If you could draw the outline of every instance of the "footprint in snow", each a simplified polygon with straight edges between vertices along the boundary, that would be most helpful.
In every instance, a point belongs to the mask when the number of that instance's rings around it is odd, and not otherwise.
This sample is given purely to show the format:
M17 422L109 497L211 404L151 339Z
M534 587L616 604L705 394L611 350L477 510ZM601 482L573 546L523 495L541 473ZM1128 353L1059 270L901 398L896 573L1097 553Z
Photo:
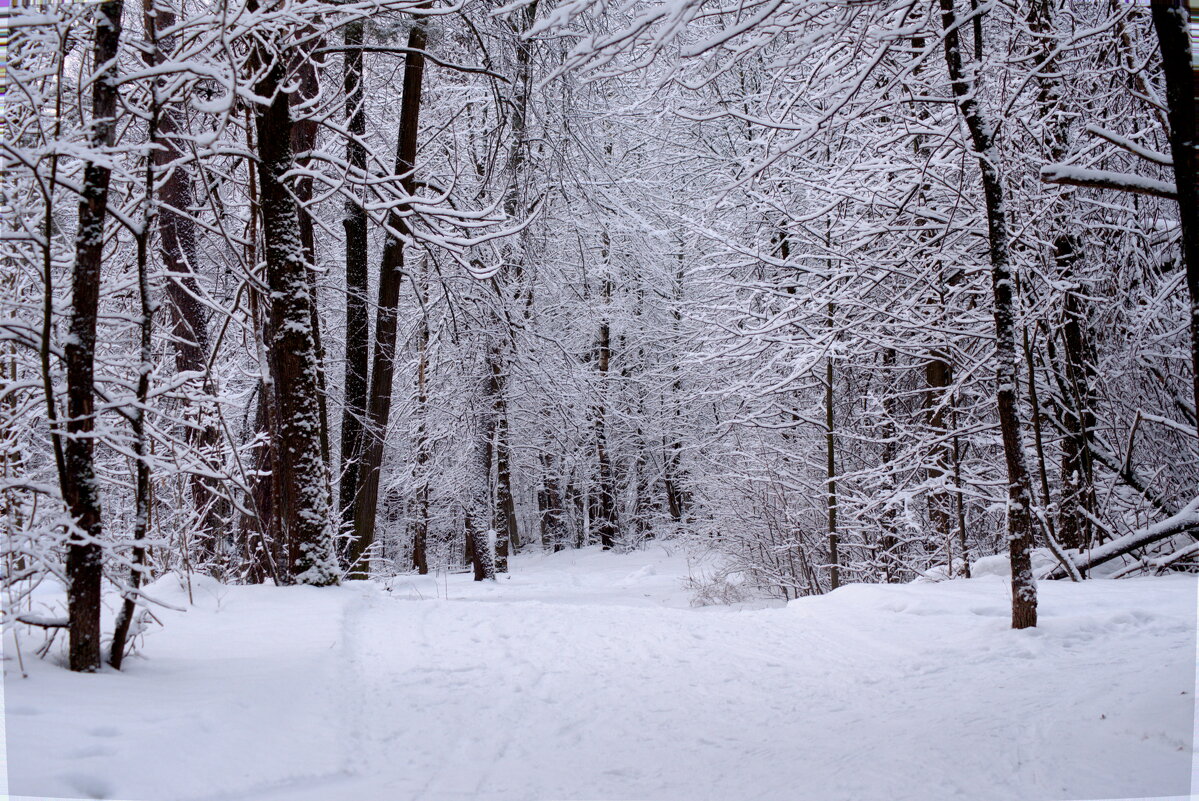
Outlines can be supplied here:
M114 727L108 726L101 726L87 730L88 734L94 737L114 737L119 736L120 730Z

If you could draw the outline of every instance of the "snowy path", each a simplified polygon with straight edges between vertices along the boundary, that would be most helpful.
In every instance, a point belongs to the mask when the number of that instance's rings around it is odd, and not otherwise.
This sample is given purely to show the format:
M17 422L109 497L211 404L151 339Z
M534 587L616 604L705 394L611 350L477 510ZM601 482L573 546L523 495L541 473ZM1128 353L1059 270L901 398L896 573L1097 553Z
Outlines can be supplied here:
M569 553L518 558L512 580L479 587L459 576L398 579L389 592L367 583L329 590L202 586L188 614L170 613L126 673L84 677L33 664L30 679L5 678L9 779L14 795L193 801L445 801L461 799L720 799L1065 799L1185 795L1191 779L1197 582L1190 578L1043 585L1042 627L1025 633L1007 630L1005 582L996 578L931 585L847 587L829 596L766 609L687 608L684 561L657 548L642 554Z

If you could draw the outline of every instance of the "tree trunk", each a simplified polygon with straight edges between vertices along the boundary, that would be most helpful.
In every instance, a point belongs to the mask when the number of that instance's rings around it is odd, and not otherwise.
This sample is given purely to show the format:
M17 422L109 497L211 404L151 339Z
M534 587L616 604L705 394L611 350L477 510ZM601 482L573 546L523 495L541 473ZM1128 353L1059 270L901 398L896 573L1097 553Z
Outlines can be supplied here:
M1061 503L1056 525L1058 540L1064 547L1082 549L1091 544L1093 519L1097 508L1090 457L1091 441L1095 425L1092 394L1093 370L1085 324L1088 311L1087 299L1074 280L1074 266L1079 257L1080 243L1070 231L1072 216L1067 209L1056 214L1052 221L1055 231L1052 257L1057 279L1067 285L1063 295L1063 319L1061 330L1064 347L1066 378L1071 391L1061 396L1062 420L1069 433L1062 441L1061 468ZM1050 163L1059 163L1067 154L1069 117L1062 107L1066 95L1057 57L1057 42L1053 33L1053 7L1050 0L1030 0L1027 20L1037 42L1033 56L1038 86L1038 99L1047 136L1047 158ZM1065 200L1073 207L1073 195ZM1046 504L1051 500L1046 490Z
M899 544L897 514L893 509L887 508L879 515L880 535L877 559L881 564L884 581L888 583L899 582L897 552ZM881 461L885 476L884 485L889 494L894 492L894 483L893 472L897 449L895 425L895 395L893 391L888 391L883 395L884 421L882 434L884 442L881 457ZM883 369L883 381L889 386L893 386L896 382L895 374L896 352L894 348L889 347L884 350L882 358Z
M428 466L431 456L428 438L428 392L427 381L429 334L428 319L426 314L422 319L418 342L417 395L417 414L416 455L418 487L416 502L417 519L413 528L412 565L422 575L428 573L427 545L429 526L429 483ZM427 259L421 272L421 285L422 307L428 309L428 288Z
M840 577L839 538L837 524L837 514L838 510L836 474L834 412L833 404L834 398L834 368L831 352L825 364L825 399L826 479L826 500L827 532L830 572L830 589L836 590L840 585ZM830 330L833 324L833 305L830 301L828 312Z
M310 296L311 328L314 345L317 382L321 454L326 466L326 475L331 464L331 451L327 404L327 384L324 365L325 355L320 323L318 292L315 269L316 262L314 222L308 208L313 198L313 180L310 175L302 174L293 179L293 190L297 203L300 238L306 267L305 272ZM293 106L298 106L320 95L318 68L323 65L323 57L310 51L319 48L322 40L318 38L309 41L295 59L300 64L296 70L298 81L296 90L288 96ZM291 149L297 165L306 169L310 161L309 153L315 149L319 124L310 114L293 122L291 129Z
M136 241L136 253L140 314L139 368L136 392L137 404L131 411L131 422L134 436L133 449L136 461L135 494L135 513L132 556L128 582L115 623L108 661L113 668L119 670L122 664L128 635L135 609L146 559L144 543L150 517L150 474L145 426L145 411L148 400L153 361L152 345L154 305L151 299L148 270L148 241L157 218L157 208L153 201L155 181L154 157L149 157L145 169L145 208L142 230ZM146 61L152 65L159 60L159 46L153 0L143 0L150 43ZM152 142L158 138L160 118L160 105L156 83L151 85L151 97L147 139Z
M671 408L675 429L668 437L664 437L664 482L669 512L674 523L679 524L685 520L690 503L684 486L685 480L682 467L681 414L682 383L678 361L672 359ZM672 288L672 298L674 306L671 313L673 333L676 342L681 341L681 331L684 270L684 256L680 242L680 251ZM785 259L788 243L784 234L781 243Z
M552 455L548 451L541 454L542 476L542 486L538 493L538 500L541 540L543 547L548 547L555 552L562 550L567 546L568 533L566 529L564 503L560 480L557 474Z
M368 219L358 191L356 198L346 201L343 222L346 235L345 254L346 310L344 397L341 425L341 462L339 500L343 526L349 528L353 525L362 443L363 424L367 404L369 356L368 269ZM346 159L353 171L355 180L364 180L367 155L363 140L366 130L364 104L363 68L364 20L355 20L344 28L344 85L349 135L346 144Z
M254 110L259 161L258 171L266 262L266 276L270 294L270 334L268 358L278 416L273 469L278 475L279 495L273 499L287 545L286 579L300 583L319 585L337 584L338 572L332 549L334 530L328 494L329 480L322 448L317 351L312 328L313 303L300 234L299 209L283 178L292 165L289 95L282 90L286 76L283 57L273 53L265 76L254 86L255 94L269 100Z
M950 468L950 444L945 419L947 391L952 382L952 366L944 350L937 348L931 352L925 365L925 421L934 440L927 470L927 477L934 485L928 494L927 501L929 522L935 543L949 542L952 523L952 500L944 484Z
M259 381L253 430L260 441L254 452L252 482L249 495L254 514L242 517L242 538L248 580L255 583L264 582L268 577L278 584L282 583L283 575L285 539L274 506L276 498L280 497L280 472L275 466L274 449L278 439L277 405L267 355L268 344L271 340L271 327L269 317L264 308L266 299L264 293L251 283L247 291L258 359ZM261 213L254 168L247 174L250 205L247 238L246 263L252 265L258 265L258 221ZM247 109L247 152L255 152L250 114Z
M1061 477L1062 483L1059 521L1060 543L1067 548L1085 549L1092 543L1094 536L1092 520L1097 513L1098 503L1094 485L1093 456L1093 442L1096 420L1094 413L1095 400L1092 388L1094 381L1093 353L1085 331L1086 299L1078 289L1068 289L1063 300L1063 324L1061 330L1064 355L1066 384L1069 391L1062 394L1062 422L1067 431L1062 443ZM1055 247L1057 254L1063 252Z
M96 335L110 169L105 160L88 162L85 166L73 265L70 334L65 346L68 404L63 495L74 522L68 539L66 561L69 628L69 669L92 673L100 667L100 602L102 575L101 506L94 466L94 372ZM118 94L116 60L120 43L123 0L112 0L99 6L95 23L92 62L96 70L92 85L92 119L88 142L94 153L114 146Z
M498 346L494 346L489 352L491 417L490 426L494 432L494 450L496 469L495 529L497 533L495 565L496 572L508 573L508 560L510 548L519 547L519 536L514 499L508 429L508 414L506 398L504 391L506 384L502 354Z
M366 578L370 567L363 561L374 539L382 461L391 406L397 331L398 297L404 266L404 241L401 237L408 233L408 221L402 214L409 208L406 201L388 216L388 227L400 236L389 233L381 259L374 346L367 412L355 504L354 535L348 554L352 577ZM426 35L423 18L418 18L411 29L407 42L395 169L404 195L411 197L416 191L414 172L418 138Z
M483 395L481 407L475 415L470 469L472 474L467 477L467 498L464 518L467 556L472 566L475 581L495 580L496 568L489 537L487 524L490 520L489 478L491 470L491 442L483 433L489 429L492 411Z
M1193 390L1195 407L1199 411L1199 134L1196 112L1196 88L1199 84L1199 76L1194 71L1187 0L1154 0L1151 4L1153 22L1159 44L1166 87L1171 152L1174 168L1181 234L1181 247L1190 302L1190 324Z
M956 398L952 409L952 422L954 430L952 452L954 484L956 497L955 502L959 543L963 565L961 574L963 578L971 578L970 554L967 533L965 498L961 473L961 466L963 457L958 430L958 398Z
M176 371L202 377L207 391L211 395L211 381L207 371L211 350L205 312L195 274L197 263L195 224L190 212L193 202L193 185L190 165L179 162L183 154L179 138L184 124L178 112L169 106L159 112L157 131L154 137L153 166L165 175L156 193L160 207L156 218L160 256L167 272L165 290L171 322ZM219 540L231 520L232 508L221 488L221 482L210 475L220 471L220 432L211 410L189 399L190 412L199 418L185 428L185 440L200 456L206 469L192 474L189 480L190 492L199 523L194 540L204 556L220 556ZM144 30L150 32L156 45L142 56L148 66L158 66L174 48L174 35L168 33L176 23L175 11L164 4L144 0Z
M495 563L496 572L507 573L509 552L520 545L519 526L515 508L507 397L508 378L504 340L512 341L515 357L515 342L509 337L500 336L506 320L503 314L495 313L492 318L494 340L487 355L490 374L489 394L493 416L486 434L493 444L496 476L494 526L497 533ZM522 214L523 191L528 182L525 174L527 114L531 82L531 49L534 44L523 36L535 20L538 1L534 2L507 18L514 34L516 70L512 84L516 93L509 101L508 120L511 140L505 172L508 178L508 186L504 199L505 214L512 220ZM505 288L514 281L517 301L524 293L526 313L532 301L532 287L525 287L523 235L517 235L520 243L506 242L503 247L504 265L493 283L498 308L503 309L508 296Z
M993 298L993 312L996 336L996 399L1008 477L1007 534L1011 567L1012 627L1019 629L1035 626L1037 621L1037 590L1031 567L1032 532L1030 511L1031 495L1023 448L1020 416L1016 393L1018 361L1014 332L1015 317L1003 189L999 172L999 153L993 140L994 127L979 104L975 86L965 76L962 62L961 43L954 0L939 0L946 62L957 107L970 133L981 172L987 215Z
M616 496L615 479L608 449L608 438L606 398L611 351L611 331L607 308L612 292L612 279L605 279L603 284L604 316L600 324L597 352L598 392L600 399L594 410L595 442L598 471L598 486L592 506L592 525L598 532L603 550L611 549L615 543L618 530L616 519Z

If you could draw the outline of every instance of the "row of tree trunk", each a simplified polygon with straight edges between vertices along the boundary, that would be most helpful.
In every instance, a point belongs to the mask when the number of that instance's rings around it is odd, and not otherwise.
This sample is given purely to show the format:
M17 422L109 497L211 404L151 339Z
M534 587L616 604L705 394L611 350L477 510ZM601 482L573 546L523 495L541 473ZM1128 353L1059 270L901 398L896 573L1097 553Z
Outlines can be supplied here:
M257 236L261 234L264 293L251 299L261 326L265 368L259 394L259 425L269 436L259 464L270 476L256 486L250 543L263 578L320 585L369 576L395 374L400 288L417 236L414 223L422 97L427 53L426 5L415 10L407 40L394 171L398 201L387 214L372 338L368 311L369 218L362 193L345 202L346 351L339 465L334 470L314 267L318 257L313 224L305 205L313 200L312 179L287 177L316 146L317 123L292 111L315 96L321 63L315 43L297 51L277 32L259 39L246 62L259 101L250 108L256 165L250 184L254 204L251 269L257 269ZM1042 454L1040 502L1026 458L1017 384L1020 369L1009 215L993 121L979 101L977 69L967 61L956 0L939 0L945 61L960 118L971 138L986 204L995 340L995 392L1008 481L1007 537L1012 571L1012 626L1035 626L1038 601L1029 558L1037 530L1054 547L1078 549L1091 541L1095 513L1094 464L1106 458L1094 445L1093 361L1086 331L1087 299L1078 287L1063 293L1061 351L1047 338L1048 357L1065 383L1050 401L1064 430L1061 473L1068 488L1055 521L1036 517L1049 500ZM123 1L98 4L92 36L91 122L74 245L69 336L65 343L66 411L61 422L48 386L51 432L62 494L72 519L66 551L70 669L93 671L101 665L100 601L105 535L94 454L96 337L112 169L106 156L116 141ZM213 395L208 325L195 278L196 243L191 172L181 157L182 125L175 111L154 101L148 133L145 227L138 236L138 283L142 321L137 407L131 412L137 468L134 542L145 540L150 513L145 420L154 307L147 273L152 232L157 233L178 373L200 375ZM497 314L484 360L473 424L472 486L464 510L467 549L477 579L505 571L510 551L520 546L508 405L510 366L519 355L511 321ZM1199 409L1199 140L1188 6L1183 0L1154 0L1151 11L1165 76L1171 149L1190 309L1194 404ZM213 478L221 432L201 397L189 409L188 443L214 469L195 471L189 483L201 542L219 564L234 513L226 493ZM605 549L618 542L617 483L609 449L608 406L603 389L611 379L612 329L602 314L593 360L600 390L589 409L599 479L585 512ZM529 211L519 187L525 164L531 68L530 45L521 38L535 22L536 2L515 16L516 74L507 122L512 136L504 210L513 219ZM367 182L364 53L370 50L360 18L343 27L346 158L359 193ZM1036 59L1040 102L1048 119L1062 96L1048 2L1030 3L1028 23L1041 44ZM826 369L827 529L833 585L839 582L833 358ZM926 364L927 426L947 433L953 366L947 353L933 349ZM550 477L537 492L542 540L561 543L571 490ZM138 597L145 550L137 544L108 661L119 668ZM145 0L146 64L157 67L171 46L172 13ZM1062 213L1053 243L1054 274L1068 285L1079 248ZM689 502L679 482L679 443L663 442L671 516L681 521ZM522 293L521 248L515 244L504 251L510 261L494 281L498 307ZM423 511L414 530L413 567L427 572L428 486L416 498ZM954 524L949 492L930 498L930 519L947 542ZM957 466L956 444L943 443L929 468L935 480L946 483ZM426 327L419 343L418 405L428 405L425 377L429 333ZM1067 153L1066 128L1054 127L1049 156L1057 161ZM416 431L418 465L428 464L430 448L423 425ZM1034 397L1032 428L1039 455L1041 407ZM614 288L609 277L601 286L601 305L607 308ZM976 7L974 55L978 61L983 44ZM546 476L554 475L552 455L541 456Z

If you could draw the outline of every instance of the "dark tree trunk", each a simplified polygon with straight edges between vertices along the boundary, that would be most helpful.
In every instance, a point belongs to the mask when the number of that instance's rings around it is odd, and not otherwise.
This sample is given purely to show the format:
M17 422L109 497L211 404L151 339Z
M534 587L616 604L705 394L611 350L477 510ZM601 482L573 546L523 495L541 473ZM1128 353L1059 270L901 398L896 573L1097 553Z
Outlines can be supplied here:
M954 0L939 0L947 67L958 109L970 133L981 172L987 215L993 296L993 312L996 336L996 397L1008 479L1007 534L1011 567L1012 627L1018 629L1035 626L1037 621L1037 589L1031 566L1032 533L1031 518L1031 492L1023 448L1020 416L1016 393L1018 360L1015 338L1015 314L1003 191L998 162L999 155L993 140L993 126L978 102L976 87L966 77L962 62L961 42Z
M211 351L205 312L195 274L197 263L195 224L191 216L193 185L190 164L178 163L184 154L180 142L182 122L177 111L168 106L160 112L154 141L153 164L160 174L166 172L157 191L159 206L157 224L160 256L167 272L165 291L171 323L176 372L203 377L206 391L212 391L207 371ZM211 476L220 471L220 432L210 408L188 400L192 408L187 412L199 418L185 429L186 442L200 455L206 471L193 473L189 480L191 497L199 520L195 541L204 557L217 556L219 573L219 540L232 518L232 509L219 480ZM176 13L164 4L144 0L144 29L151 32L155 46L142 56L149 66L157 66L174 47L174 35L167 33L176 23Z
M513 338L500 336L507 320L504 312L498 311L491 315L493 341L488 351L489 384L487 390L492 416L485 434L493 446L496 485L493 515L494 528L497 532L495 566L496 572L507 573L509 552L520 547L519 527L515 507L507 398L508 388L507 363L515 358L516 344ZM505 172L508 178L508 187L504 197L504 211L509 218L515 218L522 213L523 190L528 184L525 172L527 112L531 82L531 50L534 43L523 37L535 20L537 0L508 19L514 33L515 55L514 95L509 100L508 120L511 140ZM494 280L497 309L503 310L509 294L508 288L515 283L515 299L524 295L526 314L532 301L532 287L525 287L523 236L518 236L519 243L508 242L503 246L504 266ZM506 342L511 343L512 356L506 359Z
M68 538L66 560L69 630L69 669L90 672L100 668L100 599L102 578L101 507L94 465L94 379L95 349L105 225L111 169L102 161L89 161L85 166L79 212L72 280L72 305L68 340L65 347L68 406L64 455L65 465L63 496L75 524ZM92 118L89 144L95 152L114 146L118 94L116 60L120 43L123 0L112 0L99 6L95 25L92 62L98 68L92 84Z
M352 527L354 518L354 500L358 484L363 428L367 402L369 358L368 267L368 223L366 213L359 196L345 203L343 224L346 235L345 258L346 298L346 356L344 376L344 400L341 424L341 462L339 500L343 526ZM346 144L346 158L354 173L355 180L362 180L366 171L365 124L363 74L363 54L360 48L364 43L364 21L356 20L345 27L344 85L348 128L351 135Z
M273 500L287 544L286 576L290 581L318 585L335 584L339 578L333 552L333 523L328 494L329 480L322 450L317 351L312 329L313 300L301 243L299 210L282 177L292 167L290 98L281 90L285 79L284 58L274 54L265 75L255 86L255 93L269 101L255 109L261 210L266 257L266 275L270 293L270 334L268 358L278 419L273 455L279 493Z
M933 349L925 365L925 421L934 440L927 470L928 479L935 485L929 492L927 500L929 522L935 542L941 544L949 542L952 523L952 500L945 486L945 481L950 469L950 445L946 423L946 393L952 382L952 367L945 352L940 349Z
M472 567L475 581L495 580L496 568L488 534L489 530L487 525L490 520L489 477L491 470L491 442L483 433L489 428L492 410L484 403L475 416L470 469L472 474L467 479L467 498L464 518L467 556Z
M270 578L277 584L282 583L280 566L286 562L283 550L285 543L279 523L280 519L273 507L273 499L279 496L279 472L275 468L272 445L277 439L273 393L268 374L259 384L253 431L266 435L253 454L253 480L250 490L253 514L243 524L243 543L249 582L261 583ZM262 316L254 307L258 304L252 303L252 316Z
M956 497L955 504L959 545L963 564L961 576L965 578L971 578L970 554L967 531L965 498L963 488L961 469L963 454L958 433L957 404L958 399L956 397L952 412L952 420L954 430L952 452L954 483Z
M152 355L151 346L153 307L149 297L149 286L146 261L146 237L143 233L138 242L138 283L142 310L140 351L141 367L137 388L138 406L132 412L132 425L134 437L133 449L136 461L135 498L135 514L131 562L128 584L123 593L123 601L115 622L108 663L116 670L121 668L130 626L133 618L146 563L146 549L144 543L150 518L150 471L146 456L145 408L148 397ZM152 181L147 181L148 189L152 191Z
M683 444L681 440L682 416L681 412L683 389L677 360L672 362L671 405L675 429L668 437L664 437L664 485L669 513L673 522L679 525L686 519L690 505L682 462ZM684 271L684 257L681 244L672 289L673 308L671 314L675 342L681 342L681 332ZM789 251L789 243L784 233L781 237L780 249L785 260Z
M840 564L838 524L837 516L838 508L836 473L836 437L834 423L834 368L831 354L826 360L825 381L825 399L826 481L826 515L830 573L830 589L837 589L840 585ZM830 302L828 312L828 322L832 329L834 308Z
M508 572L509 550L520 545L512 484L511 457L508 439L508 418L506 397L504 391L506 384L502 354L498 346L493 346L489 351L489 381L487 395L491 415L485 435L489 444L493 443L496 469L496 500L494 514L494 527L497 533L496 543L495 570L501 573Z
M541 540L543 547L548 547L555 552L562 550L567 546L567 534L564 516L564 503L560 480L557 474L552 455L544 451L541 455L542 477L542 486L538 493L538 502Z
M427 377L429 336L428 317L423 316L418 341L417 394L417 410L416 455L418 486L416 502L416 519L413 529L413 566L421 575L428 574L427 544L429 528L429 485L428 464L431 457L427 423L428 413L428 398ZM422 296L422 307L427 309L428 291L427 260L426 269L422 270L420 291Z
M325 354L321 331L315 267L316 261L314 221L308 208L313 199L313 181L311 175L300 175L293 180L293 190L297 203L300 237L306 266L305 275L310 296L311 328L315 351L319 412L321 454L326 466L326 475L331 464L331 451L327 404L327 384L324 366ZM289 99L293 106L299 106L320 94L318 70L323 64L323 57L310 51L320 47L321 39L313 39L296 58L298 83L296 91L290 94ZM309 165L311 152L315 149L318 129L318 121L309 114L294 121L291 128L291 148L297 164L304 169Z
M1181 234L1181 247L1190 302L1190 324L1193 390L1195 407L1199 411L1199 133L1197 129L1196 96L1199 77L1194 71L1187 0L1152 0L1152 18L1159 45L1166 87L1171 152L1174 168Z
M1061 507L1058 519L1059 540L1065 548L1086 549L1094 539L1092 520L1099 509L1093 478L1092 445L1096 423L1094 412L1095 398L1091 388L1094 384L1093 356L1085 326L1086 301L1079 290L1071 289L1066 292L1063 302L1063 324L1061 330L1064 354L1066 383L1069 391L1062 395L1062 422L1068 433L1062 441L1061 487ZM1063 261L1064 250L1056 248L1060 265Z
M897 558L897 550L899 545L897 514L893 509L888 508L882 512L879 518L880 534L877 560L881 565L884 582L893 583L899 581ZM889 493L894 490L894 480L892 476L897 449L895 425L895 395L893 391L886 391L883 397L884 419L882 434L883 444L881 459L883 469L886 477L884 486ZM883 353L883 380L889 387L896 383L896 352L894 348L886 348Z
M1070 391L1060 398L1062 421L1069 433L1062 442L1061 467L1061 504L1056 526L1058 541L1066 548L1086 548L1092 540L1092 519L1097 508L1090 454L1092 433L1095 427L1090 350L1086 332L1087 299L1074 280L1074 267L1079 257L1079 242L1069 230L1071 215L1065 210L1056 214L1052 222L1056 231L1052 253L1056 277L1068 286L1063 295L1063 321L1061 331L1064 347L1066 376ZM1052 163L1060 162L1067 154L1069 110L1062 107L1066 95L1057 57L1057 43L1053 31L1053 6L1051 0L1030 0L1027 21L1037 43L1033 54L1038 86L1038 96L1047 138L1047 158ZM1046 489L1045 502L1051 501ZM1073 204L1072 196L1064 201Z
M113 668L119 670L123 661L128 634L135 610L146 561L145 539L150 519L150 476L145 425L145 411L148 400L153 361L152 345L154 304L151 300L148 269L148 241L157 219L157 210L151 199L155 194L155 165L153 157L147 159L145 171L146 209L141 233L136 238L136 255L140 312L139 370L136 390L137 404L131 411L131 422L134 436L133 449L136 460L135 495L135 513L132 555L128 581L114 626L108 661ZM143 0L147 19L147 28L151 46L145 60L152 65L159 60L159 46L153 0ZM160 106L156 85L151 88L150 113L148 123L148 138L152 143L159 136Z
M409 206L403 202L398 209L389 214L388 227L400 235L389 234L381 259L374 346L366 422L363 433L362 457L359 468L359 483L355 501L354 532L348 555L352 575L361 578L369 576L369 566L363 560L374 539L382 461L391 406L397 331L398 298L404 266L404 241L400 237L408 233L408 221L403 214ZM403 80L403 91L395 168L403 193L412 197L416 189L414 170L418 138L426 37L423 21L418 19L409 33Z
M611 549L615 543L618 528L616 521L616 496L615 479L608 448L607 411L605 401L601 399L595 410L595 436L598 471L598 482L592 508L592 527L597 531L603 550ZM600 327L597 367L599 373L601 398L605 395L610 362L610 326L606 317Z

